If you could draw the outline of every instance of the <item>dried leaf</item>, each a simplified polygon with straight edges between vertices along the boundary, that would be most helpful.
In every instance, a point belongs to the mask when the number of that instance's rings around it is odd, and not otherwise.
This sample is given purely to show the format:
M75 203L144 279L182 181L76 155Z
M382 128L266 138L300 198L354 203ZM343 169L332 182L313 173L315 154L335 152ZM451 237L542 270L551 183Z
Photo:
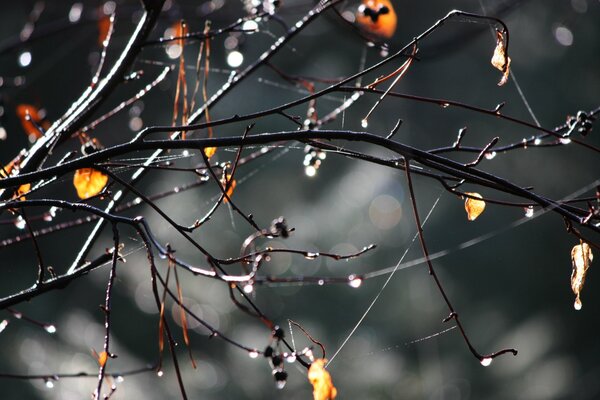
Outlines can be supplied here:
M571 253L572 266L571 285L572 290L576 297L574 308L579 311L582 307L582 303L580 299L580 294L583 288L587 271L593 259L593 255L590 247L586 242L581 242L580 244L573 247Z
M364 0L361 5L360 5L356 14L356 21L360 28L370 36L377 38L390 39L395 33L397 25L397 16L392 4L389 0Z
M475 198L468 197L465 201L465 209L467 213L468 219L470 221L474 221L484 210L486 205L485 201L481 200L473 199ZM479 193L471 192L466 192L465 194L482 200L482 196Z
M503 73L502 77L497 86L503 86L507 81L509 75L511 59L506 56L506 50L503 33L501 31L497 31L497 42L491 62L492 65Z
M92 348L92 353L97 362L98 362L99 366L103 367L106 363L108 359L108 353L105 351L98 353L93 349Z
M337 390L333 385L331 377L328 371L325 369L326 359L316 359L311 365L308 371L308 378L313 387L313 394L314 400L332 400L336 398L337 394Z
M209 159L216 153L217 149L216 147L208 147L204 148L204 153L208 159Z
M32 105L24 104L19 104L16 109L16 113L26 134L31 138L36 139L40 138L43 134L40 130L38 126L42 123L43 119L38 109Z
M228 202L228 197L230 198L232 195L236 186L236 180L232 178L231 174L227 174L221 178L221 183L223 187L226 191L227 196L223 200L224 204Z
M31 190L31 183L27 183L20 186L15 193L12 198L14 199L18 198L20 200L26 200L26 197L22 195ZM5 178L10 175L13 169L15 164L15 159L8 164L2 168L0 168L0 178Z
M97 170L90 168L77 169L74 175L73 184L77 191L78 197L85 200L98 194L104 189L108 181L108 176Z
M107 38L108 37L111 26L111 21L109 16L104 16L100 18L99 18L97 23L98 31L98 44L100 47L104 46L104 42Z

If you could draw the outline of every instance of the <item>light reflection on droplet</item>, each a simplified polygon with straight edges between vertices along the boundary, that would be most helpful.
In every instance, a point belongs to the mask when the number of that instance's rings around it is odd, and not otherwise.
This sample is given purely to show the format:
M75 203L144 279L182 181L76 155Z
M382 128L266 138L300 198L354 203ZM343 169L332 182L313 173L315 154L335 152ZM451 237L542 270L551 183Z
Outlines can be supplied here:
M364 118L361 122L361 126L364 128L367 128L368 126L368 121L365 119Z
M565 145L571 143L571 139L569 138L560 138L560 143L565 144Z
M349 283L347 284L353 288L359 288L362 284L362 279L355 276L356 275L351 275L348 277Z
M491 364L493 360L491 357L485 357L487 358L483 358L480 362L482 366L486 367L490 365L492 365Z
M120 383L124 381L124 377L120 375L116 377L116 381Z
M44 328L48 333L53 334L57 331L55 326L51 324L49 325L45 325Z
M525 215L528 219L529 218L533 217L534 213L534 209L533 206L529 206L525 208Z
M249 352L249 357L252 359L256 359L258 357L258 353L255 349L254 351Z
M32 56L30 52L28 51L24 51L19 55L18 62L21 67L26 67L30 65L32 60Z
M577 298L574 303L574 309L578 311L582 309L582 303L580 299L578 298Z
M160 369L157 373L158 378L159 377L162 377L164 374L165 373L161 370Z
M319 279L318 282L317 282L319 286L323 286L325 282L324 281L323 279Z
M491 151L493 152L487 152L485 153L485 157L487 160L491 160L495 158L497 154L495 151Z
M9 321L5 319L1 322L0 323L0 333L6 328L9 322Z
M311 165L305 167L305 175L309 177L313 177L315 176L317 171L315 167Z
M21 230L25 229L26 225L26 221L24 220L22 216L18 216L18 217L14 222L16 228Z
M255 33L253 32L258 31L259 27L257 22L253 20L247 20L249 21L245 21L242 26L242 30L247 31L244 33L250 34Z
M281 389L280 390L284 388L286 384L286 381L284 380L279 380L281 381L276 381L276 385L277 389Z
M534 141L534 145L540 145L542 141L541 140L540 138L536 138Z
M244 57L242 53L236 50L230 52L227 56L227 63L230 67L235 68L239 67L243 63L244 59Z
M54 387L54 382L52 380L48 379L46 380L45 381L45 386L50 389Z
M555 38L557 42L563 46L571 46L573 43L573 38L574 40L573 34L571 30L564 26L559 26L555 28L554 33Z
M82 3L77 2L73 4L69 12L68 18L71 23L75 23L79 21L82 13L83 7Z
M244 285L243 289L244 293L248 294L252 293L254 289L252 284L250 283L245 285Z
M6 140L7 136L7 132L5 128L1 126L0 127L0 140Z

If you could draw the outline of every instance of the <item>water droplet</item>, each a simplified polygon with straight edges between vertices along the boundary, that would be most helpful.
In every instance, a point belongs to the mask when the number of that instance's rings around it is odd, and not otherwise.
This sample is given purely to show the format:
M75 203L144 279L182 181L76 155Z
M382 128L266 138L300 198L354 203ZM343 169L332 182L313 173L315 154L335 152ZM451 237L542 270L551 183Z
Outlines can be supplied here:
M482 366L486 367L490 365L492 363L493 359L490 357L485 357L487 358L483 358L480 362Z
M45 382L45 386L50 389L54 387L54 382L52 380L48 379L46 379Z
M318 251L317 253L308 252L306 253L305 254L305 258L309 260L313 260L320 256L319 255Z
M44 328L48 333L53 334L57 331L55 326L51 324L49 325L45 325Z
M80 2L73 4L69 12L68 18L71 23L75 23L79 21L81 17L83 6Z
M578 311L582 309L582 303L580 299L578 298L577 297L574 303L574 309Z
M534 141L534 145L540 145L542 141L541 140L540 138L536 138Z
M317 171L317 170L314 166L310 165L309 165L305 167L305 172L306 176L310 177L314 177L316 175Z
M444 109L449 107L451 105L448 103L443 103L439 105L443 108L444 108Z
M157 373L158 378L159 377L162 377L164 374L165 373L161 370L160 369Z
M323 279L319 279L318 282L317 282L319 286L323 286L325 282L324 281Z
M487 152L485 153L485 157L487 160L491 160L495 158L497 154L495 151L491 151L493 152Z
M361 122L361 126L364 128L367 128L368 126L368 121L365 119L364 118Z
M560 141L560 143L565 144L565 145L571 143L571 139L569 138L561 138Z
M254 351L249 352L249 357L252 359L256 359L258 357L258 353L255 349Z
M522 140L522 144L524 149L527 149L528 142L526 138L523 138Z
M48 212L49 213L44 213L43 218L44 221L47 222L51 222L53 220L53 216Z
M17 229L21 229L19 230L25 229L26 225L26 221L21 217L23 216L18 216L18 218L14 220L14 223Z
M19 319L23 318L22 317L22 313L18 312L14 312L12 313L14 318Z
M290 353L292 354L287 355L286 360L288 363L292 363L296 361L296 357L295 353Z
M1 322L0 323L0 332L2 332L7 326L9 322L9 321L5 319Z
M188 157L189 156L189 152L188 150L184 150L182 153L183 158L184 157Z
M244 58L244 57L242 53L236 50L234 50L229 53L226 60L228 65L233 68L236 68L243 64Z
M534 213L534 209L533 206L529 206L525 208L525 215L528 219L529 218L533 217Z
M58 209L59 208L54 206L50 208L49 212L50 214L53 218L56 217L56 214L58 210Z
M280 390L284 388L286 384L286 381L284 380L279 380L281 381L276 381L276 385L277 389L281 389Z
M348 277L349 283L349 285L354 288L359 288L362 284L362 279L355 276L356 275L351 275Z
M244 293L248 294L252 293L254 289L253 288L253 284L251 283L247 283L249 284L245 284L243 288Z
M26 67L30 65L32 60L32 56L30 52L28 51L24 51L19 55L18 62L21 67Z
M124 377L120 375L116 377L116 381L120 383L124 381Z

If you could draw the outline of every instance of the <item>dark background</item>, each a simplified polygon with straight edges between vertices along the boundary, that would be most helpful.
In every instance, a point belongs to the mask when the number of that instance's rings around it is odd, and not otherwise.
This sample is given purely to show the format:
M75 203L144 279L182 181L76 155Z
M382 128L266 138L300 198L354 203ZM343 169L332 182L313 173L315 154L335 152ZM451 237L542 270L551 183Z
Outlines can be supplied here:
M519 356L502 356L485 369L470 354L457 330L416 342L452 326L441 322L448 312L423 263L399 269L355 333L329 366L340 398L473 399L592 399L600 396L600 344L597 333L600 301L596 271L593 264L582 296L583 310L575 312L570 284L570 249L578 242L566 232L563 220L549 212L526 220L522 209L490 205L476 222L467 222L461 200L448 194L435 182L420 177L416 181L417 200L423 217L439 199L424 231L431 253L443 252L433 263L476 348L484 354L509 346L519 349ZM312 180L303 174L303 145L292 143L239 170L235 202L264 226L282 214L297 231L290 239L269 244L307 250L347 253L376 242L378 249L349 263L276 254L265 267L265 274L343 276L393 267L410 245L405 262L422 257L418 243L411 244L415 229L403 173L330 154ZM600 3L594 0L530 1L485 1L486 12L501 17L509 27L512 70L539 122L548 129L566 122L566 116L598 107L600 37L599 32ZM0 77L24 76L25 84L18 88L0 88L3 104L2 124L8 136L0 145L0 160L4 165L28 142L14 111L18 104L29 103L45 109L50 121L58 118L89 82L98 54L96 21L100 2L83 2L82 19L68 28L23 45L10 46L26 23L33 1L3 3L0 15ZM105 266L65 288L15 308L33 318L56 325L54 336L3 311L10 324L0 335L0 372L24 374L94 372L98 369L90 350L103 348L103 315L97 306L103 302L108 270ZM420 57L396 89L401 92L456 100L490 109L505 100L504 114L533 122L512 80L498 88L500 73L489 65L495 42L488 25L450 22L420 45ZM285 366L290 374L286 389L277 392L267 363L216 339L208 340L206 330L195 327L192 342L199 369L192 370L178 330L180 360L189 397L206 399L269 398L302 399L312 398L305 371L296 364ZM384 284L387 274L365 281L358 290L345 285L257 287L253 297L269 317L287 328L287 318L297 321L324 344L331 358ZM469 126L465 144L482 146L497 135L503 145L531 137L535 131L473 112L389 98L371 117L368 131L386 135L400 117L405 120L395 140L425 149L452 144L459 128ZM152 302L146 258L132 232L125 230L127 263L119 266L114 299L112 351L120 357L109 362L109 369L118 372L152 363L156 360L158 315ZM590 195L598 181L597 153L571 144L559 147L519 150L484 161L479 167L558 200L586 188L580 195ZM332 78L358 72L365 42L330 12L298 36L272 62L287 73ZM197 313L233 338L262 350L269 341L269 330L233 307L224 284L183 274L185 300ZM211 114L214 119L259 110L300 97L304 88L291 85L263 67L222 101ZM452 9L482 12L478 1L395 1L399 28L389 43L391 51L397 50ZM0 380L2 399L87 399L95 386L95 378L60 379L51 390L42 381ZM152 37L159 37L173 22L184 16L192 31L202 31L206 17L218 28L244 15L241 2L212 3L216 10L207 17L208 3L177 1L166 11ZM251 229L225 205L209 225L194 234L200 243L219 257L235 256ZM1 297L30 286L35 279L36 259L30 242L0 249ZM159 399L179 397L175 375L166 353L165 375L158 379L153 372L124 378L114 399ZM209 209L219 190L213 184L161 200L156 204L187 225ZM82 227L39 239L47 262L59 272L66 270L90 227ZM170 124L176 78L174 74L143 99L142 125ZM117 1L117 25L108 59L109 66L126 41L140 12L136 1ZM201 265L202 259L147 207L139 207L128 215L145 215L159 238L174 245L179 255ZM284 30L272 21L242 41L243 67L257 58ZM98 128L94 133L106 146L131 139L131 112L126 110ZM209 90L213 94L229 75L222 37L213 40ZM140 186L149 194L194 180L191 175L162 172L149 175ZM109 110L156 76L161 68L139 61L134 69L145 69L144 78L115 91L103 109ZM61 1L47 3L38 26L64 22L73 2ZM376 98L364 96L343 118L343 127L354 131ZM306 1L284 1L279 16L291 26L312 6ZM260 120L253 133L295 128L280 117ZM75 199L69 176L63 178L43 195ZM345 95L336 92L317 102L320 116L341 104ZM143 50L140 59L174 64L160 47ZM2 239L21 234L6 212L2 217ZM240 135L244 124L215 129L215 136ZM91 253L93 257L113 245L106 233ZM356 149L382 156L391 155L378 147L351 145ZM198 43L191 43L186 51L187 64L194 65ZM367 67L381 59L377 48L367 48ZM32 63L24 68L17 63L22 52L31 51ZM218 161L233 160L235 148L218 152ZM309 344L297 330L293 335L299 349ZM182 167L198 164L197 157L177 161ZM76 216L62 212L55 220L66 221ZM599 146L597 131L585 139ZM396 62L364 82L398 66ZM358 4L346 3L339 8L353 10ZM35 221L34 228L46 227L49 222ZM304 106L291 111L305 115ZM340 118L330 127L342 128Z

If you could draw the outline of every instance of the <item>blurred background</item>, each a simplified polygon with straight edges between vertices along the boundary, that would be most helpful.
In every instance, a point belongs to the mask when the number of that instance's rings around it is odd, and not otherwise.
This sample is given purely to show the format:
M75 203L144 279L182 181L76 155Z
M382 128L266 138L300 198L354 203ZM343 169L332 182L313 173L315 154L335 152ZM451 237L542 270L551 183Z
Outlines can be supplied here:
M373 274L358 289L345 284L255 286L251 297L271 319L288 330L288 319L296 321L326 346L334 383L341 399L592 399L600 397L600 342L597 337L600 279L592 264L582 296L583 310L575 312L570 284L570 249L578 242L568 234L560 217L536 209L532 218L519 208L492 205L474 222L467 221L462 200L444 191L436 181L416 177L416 194L422 216L431 212L424 231L438 273L475 347L483 354L514 346L520 354L501 356L485 369L470 353L456 329L441 321L449 313L424 264L410 262L421 257L403 172L329 153L313 177L304 173L304 144L287 143L237 170L234 202L264 227L281 215L296 232L287 240L260 240L257 245L347 254L373 243L379 247L351 261L307 260L298 255L276 254L263 267L264 275L343 277L353 274ZM548 129L565 123L567 116L598 107L600 83L600 4L597 0L524 1L393 1L398 20L396 32L387 43L392 54L453 9L498 16L509 26L513 80L498 88L501 73L489 64L496 43L490 25L457 20L448 23L419 45L419 58L395 89L399 92L459 101L489 109L504 101L503 113L533 123L535 118ZM4 3L0 17L0 162L5 165L30 142L15 111L20 104L33 105L54 122L88 85L100 58L98 18L116 12L115 30L107 57L108 66L118 57L142 12L137 1L27 2ZM102 350L104 315L97 306L103 302L109 270L107 265L61 289L14 308L57 329L54 334L2 310L0 373L47 375L98 371L92 350ZM217 339L209 339L207 330L190 322L192 348L199 368L191 368L178 324L178 308L169 302L168 308L189 399L310 399L312 390L299 363L285 365L290 377L284 390L277 390L267 362ZM501 146L534 136L534 130L463 109L387 98L370 117L367 131L386 136L400 118L404 120L395 140L426 150L453 144L459 128L468 127L464 145L482 146L498 135ZM122 229L127 263L119 265L113 301L112 351L120 357L109 361L109 371L124 371L156 363L158 314L152 297L147 259L133 231ZM328 11L287 45L271 62L286 74L332 79L348 76L383 59L380 43L370 44L336 15ZM521 149L484 160L479 167L554 199L593 194L599 178L597 153L571 143L563 146ZM227 34L212 40L208 90L211 95L236 71L251 64L314 5L311 1L283 0L277 11L278 20L256 22L257 32ZM236 341L261 350L269 343L269 329L238 310L230 300L226 284L180 272L186 304L200 316ZM92 131L105 147L128 140L144 126L171 124L177 74L171 73L156 89ZM250 76L210 112L213 119L262 110L306 95L306 88L288 81L264 66ZM202 31L207 18L215 28L227 26L259 4L222 0L198 1L168 0L152 39L171 35L182 17L192 32ZM5 241L25 233L24 225L5 212L0 218L1 297L14 293L35 283L37 261L30 240L15 244ZM252 230L228 205L222 205L209 224L195 232L193 237L217 257L234 257ZM95 377L53 381L0 379L3 399L88 399L96 384ZM145 46L132 70L144 70L142 78L125 84L112 94L97 115L110 110L156 77L164 66L178 63L180 46ZM167 352L163 377L150 372L118 380L114 399L163 399L181 396ZM157 201L158 206L186 226L209 211L220 190L212 183ZM39 238L46 264L64 274L92 226L87 224ZM175 247L177 255L201 266L205 260L150 208L141 204L124 215L145 215L158 239ZM156 171L143 178L140 188L149 195L195 181L194 174ZM365 95L327 127L363 131L360 122L377 98ZM39 209L32 228L42 229L83 215ZM69 175L35 196L77 200ZM290 121L280 116L259 119L252 133L297 129ZM319 117L340 106L350 94L333 92L318 100L316 107ZM193 86L199 41L190 41L185 47L189 91ZM199 154L174 152L169 155L181 168L200 165ZM241 135L245 123L215 128L216 137ZM395 156L379 147L344 143L353 149L384 157ZM101 237L89 256L95 258L112 245L110 231ZM364 78L364 84L399 67L399 60ZM236 149L220 149L215 156L217 163L234 160ZM350 20L360 3L347 1L337 8ZM292 336L299 350L310 344L296 328ZM58 160L66 150L80 148L76 140L51 156ZM502 195L470 186L464 189L504 199ZM350 334L376 296L380 296L351 336ZM290 114L306 116L305 105L290 110ZM148 154L141 152L124 158L142 161ZM584 139L600 146L597 131ZM459 161L469 161L473 155L449 155ZM400 265L385 288L386 279L395 265Z

